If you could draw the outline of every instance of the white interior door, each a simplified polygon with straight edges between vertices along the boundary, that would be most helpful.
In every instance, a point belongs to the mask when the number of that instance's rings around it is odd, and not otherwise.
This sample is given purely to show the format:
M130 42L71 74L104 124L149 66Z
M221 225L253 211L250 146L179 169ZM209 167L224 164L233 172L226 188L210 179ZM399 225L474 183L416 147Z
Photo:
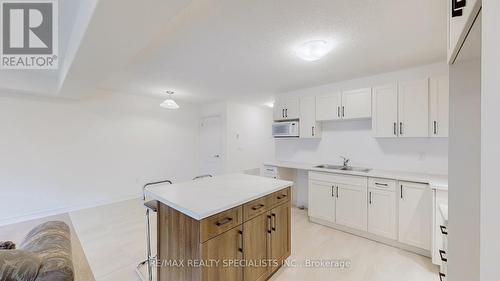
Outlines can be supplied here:
M200 143L201 165L200 169L202 174L209 174L214 175L223 173L223 160L224 162L223 153L223 131L222 120L220 116L204 117L200 124Z

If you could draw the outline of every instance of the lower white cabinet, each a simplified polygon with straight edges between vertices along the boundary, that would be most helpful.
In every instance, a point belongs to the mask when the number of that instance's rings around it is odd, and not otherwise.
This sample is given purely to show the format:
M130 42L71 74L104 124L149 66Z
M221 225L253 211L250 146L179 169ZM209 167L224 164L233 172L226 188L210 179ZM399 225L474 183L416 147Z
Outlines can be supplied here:
M428 184L399 181L392 179L375 178L351 175L344 175L311 171L309 175L309 204L308 215L314 221L339 228L345 231L352 229L353 233L373 239L379 237L381 242L390 240L394 243L418 253L431 253L431 243L433 232L432 222L433 206L433 192Z
M344 184L337 184L336 213L336 224L337 224L364 231L367 231L367 188L366 183L364 186L360 186Z
M396 186L396 181L392 180L371 178L369 179L368 198L368 232L380 236L395 240L397 239L397 206L395 186Z
M335 191L334 184L326 182L319 181L315 181L309 180L309 202L308 215L311 217L316 218L330 222L335 222Z
M432 192L427 184L416 183L400 181L399 184L400 193L399 204L399 242L420 248L426 250L430 250L431 246L431 242L432 206Z

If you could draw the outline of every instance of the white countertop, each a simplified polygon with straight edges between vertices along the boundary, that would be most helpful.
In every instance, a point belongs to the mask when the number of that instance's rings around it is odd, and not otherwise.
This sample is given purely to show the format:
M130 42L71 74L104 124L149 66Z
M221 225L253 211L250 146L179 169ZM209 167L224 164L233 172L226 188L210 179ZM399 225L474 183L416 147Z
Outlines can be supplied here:
M172 184L162 184L153 186L146 191L146 195L151 197L172 208L197 220L200 220L210 216L243 204L293 185L293 182L257 176L241 174L231 174L227 175L223 175L191 181Z
M317 168L313 168L319 164L302 163L283 161L264 162L264 165L280 167L297 169L341 174L356 175L372 177L392 179L423 183L427 183L431 188L439 190L448 190L448 175L438 175L421 173L381 170L373 169L368 172L345 171Z

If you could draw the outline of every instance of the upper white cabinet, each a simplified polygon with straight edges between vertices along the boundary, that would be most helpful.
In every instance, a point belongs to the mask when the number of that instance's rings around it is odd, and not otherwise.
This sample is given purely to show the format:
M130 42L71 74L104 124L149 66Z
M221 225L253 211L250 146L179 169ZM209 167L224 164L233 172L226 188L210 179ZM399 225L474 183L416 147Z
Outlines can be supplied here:
M372 117L372 110L371 106L372 100L371 98L372 94L372 88L365 88L356 90L348 91L342 93L342 119L355 119L368 118Z
M321 123L316 121L316 100L314 96L304 96L306 97L301 97L299 101L300 105L300 113L299 120L300 118L299 127L300 125L299 132L300 138L321 138Z
M290 120L299 119L300 112L299 103L299 98L297 97L281 97L275 102L274 107L274 120L277 121Z
M428 79L422 79L420 80L408 81L400 82L398 87L394 84L386 85L378 87L374 87L372 109L373 113L372 124L372 130L375 137L429 137L429 84Z
M441 76L443 77L430 78L430 102L429 135L432 137L448 137L449 123L449 80L447 76Z
M323 121L345 119L351 119L370 118L372 114L371 109L371 88L361 89L330 94L328 95L319 95L316 99L316 121Z
M342 93L338 92L340 93L335 93L327 95L320 95L316 97L316 120L319 121L336 120L341 119L342 94Z
M400 188L399 213L399 242L414 246L422 249L429 250L431 249L431 241L432 209L432 192L428 185L424 184L399 181Z
M449 64L453 64L456 59L465 40L481 8L481 0L448 0L448 60Z
M398 103L399 129L399 137L428 137L429 103L429 84L428 79L423 79L421 80L407 81L399 83Z
M372 131L374 137L398 137L398 90L397 85L395 82L394 84L390 84L373 88L372 105Z

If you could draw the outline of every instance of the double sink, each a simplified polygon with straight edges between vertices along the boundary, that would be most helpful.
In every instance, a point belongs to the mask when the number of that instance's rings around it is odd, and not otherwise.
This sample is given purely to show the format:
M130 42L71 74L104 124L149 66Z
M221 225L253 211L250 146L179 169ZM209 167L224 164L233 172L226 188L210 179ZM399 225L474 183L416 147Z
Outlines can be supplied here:
M314 168L328 169L333 170L347 171L360 172L368 172L372 169L356 167L339 165L333 165L324 164L320 165L314 166Z

